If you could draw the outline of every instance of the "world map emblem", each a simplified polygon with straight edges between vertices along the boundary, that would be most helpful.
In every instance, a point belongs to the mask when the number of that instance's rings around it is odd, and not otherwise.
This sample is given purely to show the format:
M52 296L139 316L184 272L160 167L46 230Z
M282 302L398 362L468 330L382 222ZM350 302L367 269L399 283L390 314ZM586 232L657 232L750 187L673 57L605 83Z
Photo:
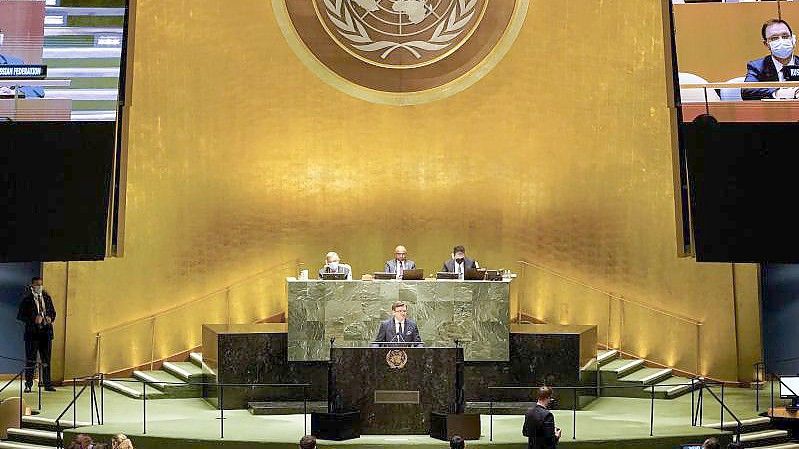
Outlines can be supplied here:
M511 47L526 14L529 0L272 0L277 19L283 33L301 60L324 80L347 93L374 102L398 104L416 104L443 98L466 88L488 72Z

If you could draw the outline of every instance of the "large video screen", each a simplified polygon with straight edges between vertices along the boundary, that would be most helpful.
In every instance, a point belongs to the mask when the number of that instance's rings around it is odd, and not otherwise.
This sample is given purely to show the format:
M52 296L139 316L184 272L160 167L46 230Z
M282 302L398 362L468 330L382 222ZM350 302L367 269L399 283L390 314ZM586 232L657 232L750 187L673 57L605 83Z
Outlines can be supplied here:
M797 56L795 27L799 27L799 2L773 1L743 2L675 2L673 6L675 41L683 119L687 123L702 114L709 113L722 122L794 122L799 120L799 60Z
M115 121L117 117L123 49L125 41L127 0L0 0L0 121Z

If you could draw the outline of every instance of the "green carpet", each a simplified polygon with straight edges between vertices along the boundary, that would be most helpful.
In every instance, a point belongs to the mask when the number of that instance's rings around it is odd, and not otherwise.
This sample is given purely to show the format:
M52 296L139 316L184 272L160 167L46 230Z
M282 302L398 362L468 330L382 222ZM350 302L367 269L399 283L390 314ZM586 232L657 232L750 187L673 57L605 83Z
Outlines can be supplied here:
M219 412L200 399L171 399L146 402L147 431L145 436L142 425L143 401L131 399L106 389L104 396L106 420L104 425L78 430L94 435L101 441L118 432L130 435L137 448L145 449L154 448L294 448L304 432L302 415L272 416L254 416L243 410L224 412L224 439L220 438ZM698 442L711 435L720 435L729 442L729 435L710 428L690 426L691 394L676 399L655 401L655 416L654 437L649 437L650 399L600 398L577 413L576 439L572 438L574 428L571 411L555 411L556 425L564 430L560 448L672 448L681 443ZM482 439L468 442L468 447L525 447L526 440L521 434L523 416L482 416ZM399 449L414 447L445 448L446 443L423 436L364 436L359 439L342 442L320 442L321 447L377 448L390 446ZM729 388L725 392L725 401L741 420L757 416L755 409L755 391ZM57 393L44 393L41 416L55 418L72 398L72 388L62 387ZM706 395L703 419L706 424L718 422L720 407ZM77 420L90 422L88 392L78 400ZM768 389L761 395L761 412L767 406L768 394ZM28 404L36 407L36 394L25 394ZM6 397L18 394L15 385L0 395ZM489 433L493 433L493 441L489 441ZM71 410L66 416L71 419Z

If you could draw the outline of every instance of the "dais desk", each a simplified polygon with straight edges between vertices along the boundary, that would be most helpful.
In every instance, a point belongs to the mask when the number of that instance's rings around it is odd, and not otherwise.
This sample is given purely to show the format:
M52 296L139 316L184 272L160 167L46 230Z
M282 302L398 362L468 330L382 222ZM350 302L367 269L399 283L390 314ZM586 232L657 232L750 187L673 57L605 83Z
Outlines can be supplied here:
M507 361L509 356L509 307L510 281L479 281L435 280L408 281L402 280L339 281L301 280L287 278L288 313L288 356L290 361L320 361L329 359L330 340L335 338L335 347L367 347L377 334L380 322L390 317L391 305L399 299L408 305L409 317L417 323L425 346L452 347L457 339L463 347L466 361Z

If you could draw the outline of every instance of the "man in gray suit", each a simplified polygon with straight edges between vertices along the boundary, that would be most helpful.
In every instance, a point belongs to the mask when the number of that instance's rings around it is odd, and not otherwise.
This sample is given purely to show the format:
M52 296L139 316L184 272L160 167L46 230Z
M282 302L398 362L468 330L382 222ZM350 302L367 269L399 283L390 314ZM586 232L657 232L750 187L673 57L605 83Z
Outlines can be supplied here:
M407 318L407 305L401 301L397 301L392 304L392 311L393 317L381 323L378 333L374 340L376 342L406 342L411 343L410 346L423 346L419 331L416 323L412 320Z
M384 272L389 273L395 273L397 279L402 279L402 274L404 270L416 268L414 261L410 260L407 260L407 251L405 247L400 245L395 248L395 258L385 263Z
M441 272L445 272L458 273L460 279L464 279L464 274L467 270L480 268L479 267L476 260L465 257L465 247L461 245L458 245L453 248L453 258L444 262Z
M347 279L350 280L352 279L351 268L346 264L341 264L339 255L335 252L328 252L325 259L326 263L324 267L319 270L319 279L322 279L324 273L342 273L347 275Z

